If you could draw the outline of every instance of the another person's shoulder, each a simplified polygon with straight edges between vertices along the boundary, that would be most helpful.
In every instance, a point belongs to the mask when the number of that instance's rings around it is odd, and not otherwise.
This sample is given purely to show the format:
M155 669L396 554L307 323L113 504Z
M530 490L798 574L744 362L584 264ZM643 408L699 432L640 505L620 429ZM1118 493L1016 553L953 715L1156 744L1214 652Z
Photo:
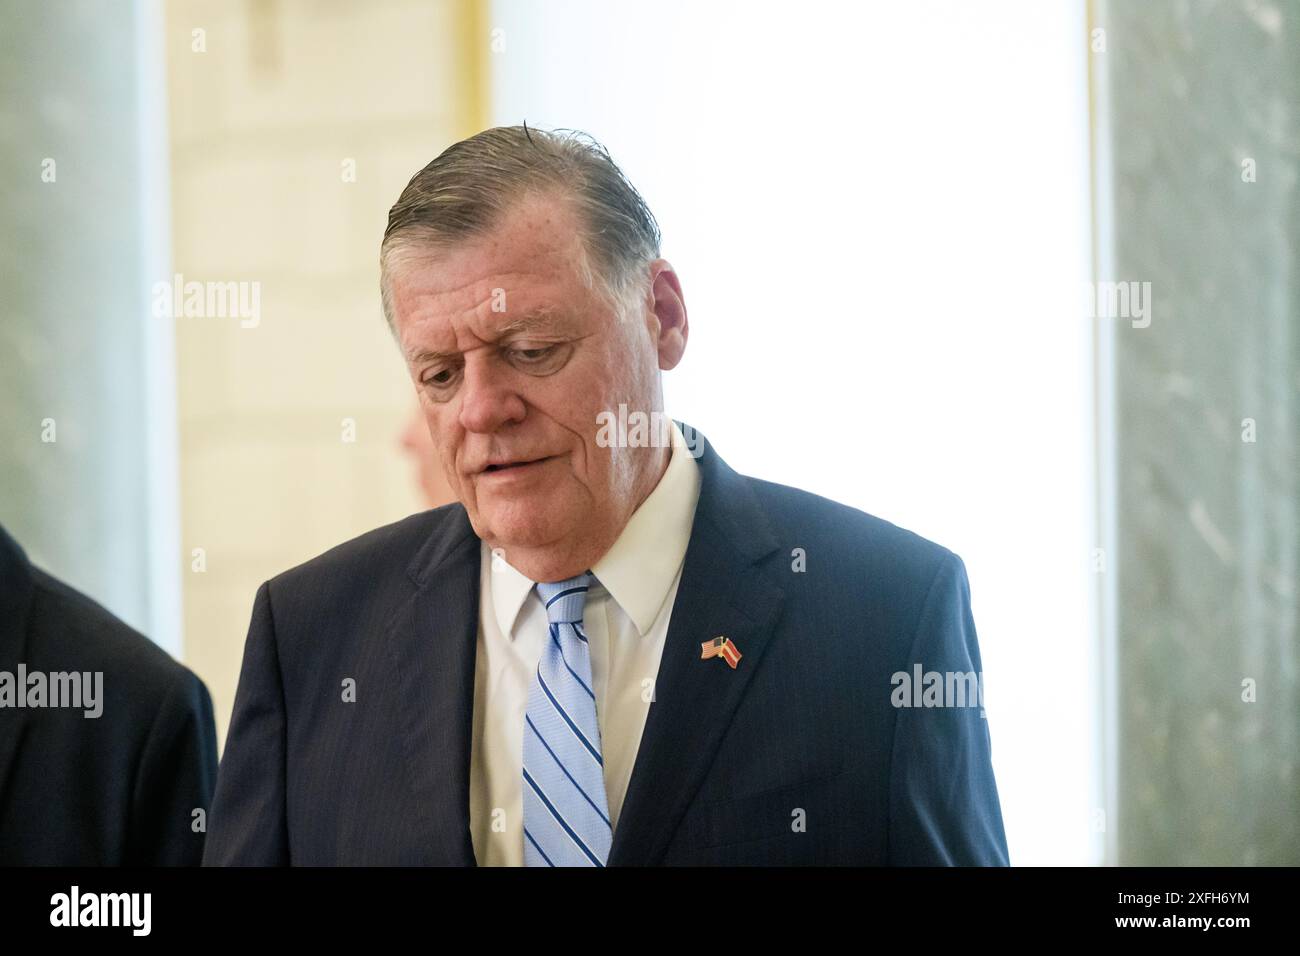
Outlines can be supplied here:
M29 657L47 671L71 670L112 674L110 683L124 706L156 706L169 693L198 692L202 685L196 675L155 643L91 598L37 567L31 566L32 598L29 622Z
M111 785L98 777L124 753L140 753L157 734L169 737L182 732L193 721L209 736L215 765L215 734L210 693L201 679L164 649L85 594L34 566L30 566L31 591L27 617L24 661L29 673L42 672L53 682L53 675L93 675L94 700L85 699L90 716L112 715L108 720L83 720L83 709L52 709L42 714L40 725L44 740L79 739L94 750L94 758L87 758L80 771L103 788Z

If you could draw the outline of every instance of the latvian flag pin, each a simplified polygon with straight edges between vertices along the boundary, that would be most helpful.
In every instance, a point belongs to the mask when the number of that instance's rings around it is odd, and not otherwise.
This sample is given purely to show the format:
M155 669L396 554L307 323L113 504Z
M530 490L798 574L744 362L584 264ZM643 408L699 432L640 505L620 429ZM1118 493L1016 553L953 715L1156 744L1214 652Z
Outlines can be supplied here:
M736 668L742 656L736 645L724 636L719 636L711 640L702 643L702 660L720 656L729 664L732 669Z

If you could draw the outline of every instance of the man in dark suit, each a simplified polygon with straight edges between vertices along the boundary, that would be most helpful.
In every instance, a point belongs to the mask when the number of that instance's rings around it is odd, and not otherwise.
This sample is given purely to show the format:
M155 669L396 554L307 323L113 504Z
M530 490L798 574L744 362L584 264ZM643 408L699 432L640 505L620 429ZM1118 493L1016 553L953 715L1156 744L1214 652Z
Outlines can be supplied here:
M216 783L217 759L215 726L209 691L193 673L96 603L31 565L21 547L0 527L0 865L120 866L125 865L198 865L202 860L205 820Z
M414 177L391 212L381 255L383 301L457 502L368 533L265 583L258 592L211 821L205 864L643 865L648 864L1007 864L1008 859L981 696L950 692L982 674L964 566L956 555L905 530L830 500L734 473L698 431L664 416L659 374L680 362L689 332L680 280L658 252L658 228L642 200L601 147L579 137L513 127L488 130L451 147Z

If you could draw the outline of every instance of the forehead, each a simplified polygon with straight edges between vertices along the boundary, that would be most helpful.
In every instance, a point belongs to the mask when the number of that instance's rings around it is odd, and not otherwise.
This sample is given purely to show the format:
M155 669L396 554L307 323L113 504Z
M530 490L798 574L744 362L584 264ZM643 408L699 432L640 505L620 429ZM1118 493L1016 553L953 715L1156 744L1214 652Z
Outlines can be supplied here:
M394 318L405 350L428 344L429 338L447 339L467 330L482 338L488 332L516 324L527 316L561 315L587 308L592 294L583 283L584 248L576 214L568 202L548 196L530 196L515 203L492 229L447 249L431 250L426 254L415 248L390 271Z

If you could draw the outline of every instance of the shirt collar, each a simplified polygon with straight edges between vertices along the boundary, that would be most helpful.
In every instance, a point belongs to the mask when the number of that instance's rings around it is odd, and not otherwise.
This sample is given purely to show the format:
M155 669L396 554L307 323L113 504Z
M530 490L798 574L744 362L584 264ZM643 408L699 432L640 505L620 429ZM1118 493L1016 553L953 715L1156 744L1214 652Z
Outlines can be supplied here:
M590 570L629 617L643 637L654 625L685 558L701 484L700 472L675 420L670 430L671 446L669 463L657 486L635 511L611 548ZM483 542L482 560L492 562L490 578L491 601L501 633L511 637L519 612L535 583L501 558L495 558Z

